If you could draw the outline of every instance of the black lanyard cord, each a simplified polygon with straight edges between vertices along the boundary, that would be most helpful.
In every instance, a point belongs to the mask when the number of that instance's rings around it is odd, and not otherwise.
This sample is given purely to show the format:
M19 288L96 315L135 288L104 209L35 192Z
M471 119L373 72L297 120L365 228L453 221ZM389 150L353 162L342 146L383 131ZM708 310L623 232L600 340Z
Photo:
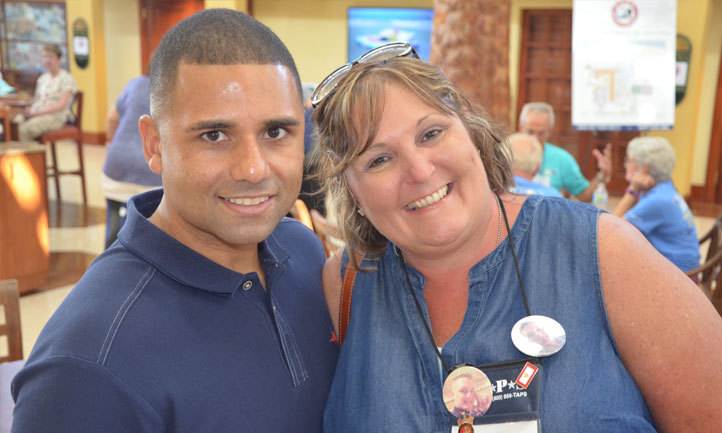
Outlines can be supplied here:
M524 304L527 316L531 315L526 294L525 289L520 271L517 257L515 253L514 244L505 208L497 194L496 197L502 212L504 220L508 235L512 256L515 264L515 268L520 286L522 294Z
M409 276L405 259L400 249L396 248L396 252L400 259L403 268L406 281L411 294L414 300L417 310L422 321L436 353L445 371L449 374L453 371L444 360L436 343L429 325L425 319L419 302L414 290ZM496 198L502 212L510 243L511 251L513 257L517 275L520 285L527 315L531 315L527 300L524 286L522 280L518 261L515 252L510 228L505 208L497 194Z

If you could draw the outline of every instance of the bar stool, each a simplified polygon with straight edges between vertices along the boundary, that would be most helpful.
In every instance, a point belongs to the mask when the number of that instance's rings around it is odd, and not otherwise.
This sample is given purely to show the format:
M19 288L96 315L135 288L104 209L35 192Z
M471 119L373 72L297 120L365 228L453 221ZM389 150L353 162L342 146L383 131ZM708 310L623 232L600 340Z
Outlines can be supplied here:
M87 198L82 145L82 114L83 92L79 91L75 95L73 104L75 107L75 121L70 122L60 129L47 132L40 137L41 142L49 144L50 148L51 160L47 168L47 178L53 177L56 191L56 195L59 206L61 201L61 196L59 178L60 175L80 175L82 191L83 203L87 205ZM56 141L69 140L75 141L77 147L79 163L79 168L76 170L59 170L56 148Z

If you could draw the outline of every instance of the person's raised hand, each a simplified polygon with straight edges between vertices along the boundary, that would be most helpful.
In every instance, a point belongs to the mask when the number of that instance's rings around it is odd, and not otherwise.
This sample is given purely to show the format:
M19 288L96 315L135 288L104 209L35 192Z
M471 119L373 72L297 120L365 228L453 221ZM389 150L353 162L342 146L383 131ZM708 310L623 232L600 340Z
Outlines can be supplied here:
M592 154L596 159L599 172L601 173L605 182L609 182L611 180L613 167L612 162L612 147L611 143L607 143L605 147L601 152L596 148L592 150Z

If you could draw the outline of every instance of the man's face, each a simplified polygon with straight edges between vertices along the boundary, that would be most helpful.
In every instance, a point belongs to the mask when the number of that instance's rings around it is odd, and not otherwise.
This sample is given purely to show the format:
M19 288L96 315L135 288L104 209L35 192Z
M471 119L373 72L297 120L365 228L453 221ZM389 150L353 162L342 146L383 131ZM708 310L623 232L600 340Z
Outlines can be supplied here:
M255 249L257 244L269 236L283 216L288 212L299 193L302 175L304 123L303 109L293 75L284 65L203 65L180 63L171 99L154 120L145 119L148 131L143 133L144 145L151 169L162 174L164 196L156 223L175 238L196 251L218 262L226 255L244 249Z
M520 132L522 132L535 136L542 145L547 141L551 133L550 120L548 113L530 111L526 113L526 118L524 122L520 124Z
M42 61L43 65L47 71L53 72L60 69L60 58L54 53L46 51L43 51L42 56Z

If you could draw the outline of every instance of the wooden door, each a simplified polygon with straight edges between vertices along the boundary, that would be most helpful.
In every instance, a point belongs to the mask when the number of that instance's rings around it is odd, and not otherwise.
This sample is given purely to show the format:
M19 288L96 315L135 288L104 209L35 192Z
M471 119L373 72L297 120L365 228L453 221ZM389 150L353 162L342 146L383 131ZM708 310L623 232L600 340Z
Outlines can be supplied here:
M141 55L143 72L149 72L149 56L155 49L166 32L174 25L186 17L204 9L204 0L140 0Z
M574 131L571 123L572 9L555 9L533 10L524 10L523 19L518 100L517 105L517 120L524 103L538 101L550 103L555 109L555 124L549 141L567 150L576 158L585 176L590 179L597 173L596 161L590 154L594 147L602 148L607 142L611 142L613 147L613 180L608 186L610 193L621 194L627 186L624 176L623 162L628 141L639 134L634 132L604 132Z

